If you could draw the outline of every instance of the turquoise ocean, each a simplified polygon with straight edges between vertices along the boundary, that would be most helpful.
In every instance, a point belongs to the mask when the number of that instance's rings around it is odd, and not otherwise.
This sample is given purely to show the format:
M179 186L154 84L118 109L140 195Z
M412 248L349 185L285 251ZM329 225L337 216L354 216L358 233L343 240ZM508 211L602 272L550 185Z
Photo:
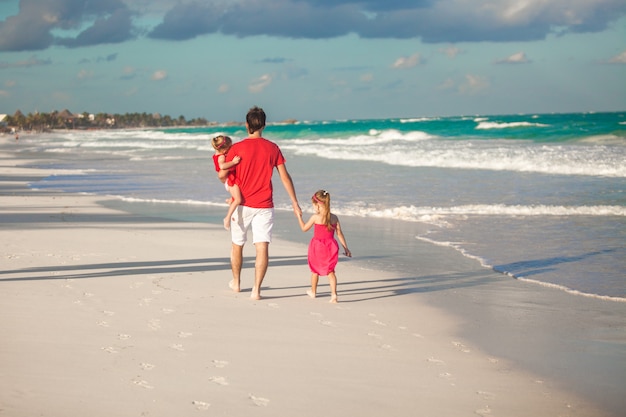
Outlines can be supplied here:
M278 144L284 152L303 210L311 211L310 196L321 187L331 193L333 211L339 215L355 258L373 269L419 272L421 258L414 242L445 246L501 274L503 279L521 279L529 285L549 286L578 296L597 297L613 303L626 300L626 112L596 113L397 118L374 120L299 121L294 123L268 123L264 136ZM228 134L236 142L246 137L242 125L219 125L197 128L76 131L61 131L20 137L18 152L47 154L54 163L43 162L37 167L73 170L73 175L54 175L30 184L35 189L54 189L107 196L133 210L158 216L220 224L226 209L226 194L213 169L211 138L218 134ZM305 242L310 238L300 232L279 179L275 175L276 235L283 239Z

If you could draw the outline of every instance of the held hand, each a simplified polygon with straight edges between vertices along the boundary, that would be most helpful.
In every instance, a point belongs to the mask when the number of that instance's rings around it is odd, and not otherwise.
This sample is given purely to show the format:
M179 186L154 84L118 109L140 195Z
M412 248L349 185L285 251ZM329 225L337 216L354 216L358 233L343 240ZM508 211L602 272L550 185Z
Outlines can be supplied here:
M236 165L237 164L241 161L241 157L237 155L238 156L236 156L232 159L232 163L233 161Z
M344 255L348 257L352 257L351 251L347 248L345 248L344 253Z
M297 202L293 203L292 202L294 212L297 217L302 217L302 210Z

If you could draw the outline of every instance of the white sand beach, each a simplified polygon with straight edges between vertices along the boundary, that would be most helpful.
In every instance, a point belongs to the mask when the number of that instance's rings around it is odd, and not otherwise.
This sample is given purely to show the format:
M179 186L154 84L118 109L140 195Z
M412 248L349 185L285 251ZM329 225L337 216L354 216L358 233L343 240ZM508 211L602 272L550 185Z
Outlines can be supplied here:
M366 270L353 261L343 261L338 265L339 304L329 304L328 281L321 277L318 299L312 300L305 294L309 281L305 246L278 240L270 245L270 264L260 302L249 299L253 275L253 247L246 247L241 294L230 291L229 234L217 225L189 223L146 217L103 207L101 197L29 190L27 183L52 172L20 167L26 163L10 153L0 154L0 352L0 416L20 417L115 416L362 416L614 416L618 415L543 374L524 369L506 358L487 353L462 335L469 320L474 331L488 333L485 327L476 324L479 317L474 310L484 302L463 294L463 288L450 288L449 309L435 306L431 297L408 296L412 291L397 291L398 284L411 279L394 273ZM434 246L423 261L431 276L488 276L494 273L467 262L446 259L450 252ZM451 312L456 308L467 310L466 321ZM498 309L493 309L483 308L484 318ZM558 360L559 352L544 361ZM498 334L489 335L498 344Z

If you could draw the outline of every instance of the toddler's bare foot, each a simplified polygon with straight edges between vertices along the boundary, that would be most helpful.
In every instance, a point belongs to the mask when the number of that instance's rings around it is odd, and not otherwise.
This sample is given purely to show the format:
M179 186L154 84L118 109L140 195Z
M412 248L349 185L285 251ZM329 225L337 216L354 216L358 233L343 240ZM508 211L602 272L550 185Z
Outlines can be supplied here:
M332 299L328 302L333 303L338 303L337 297L336 295L332 295L331 298Z
M235 292L240 292L240 286L237 284L236 284L234 280L231 280L229 283L229 288L230 288Z
M316 297L316 293L315 293L310 289L306 291L307 295L312 298L315 299Z

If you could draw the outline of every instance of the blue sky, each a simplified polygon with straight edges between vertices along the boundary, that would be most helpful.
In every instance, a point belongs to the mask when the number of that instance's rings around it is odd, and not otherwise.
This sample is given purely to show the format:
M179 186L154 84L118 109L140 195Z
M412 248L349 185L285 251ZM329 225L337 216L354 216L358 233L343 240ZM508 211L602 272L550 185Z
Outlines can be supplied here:
M249 107L257 105L264 107L271 122L291 118L303 120L626 110L626 1L620 0L221 0L0 0L0 113L29 113L68 109L73 112L108 113L147 112L220 121L242 120Z

